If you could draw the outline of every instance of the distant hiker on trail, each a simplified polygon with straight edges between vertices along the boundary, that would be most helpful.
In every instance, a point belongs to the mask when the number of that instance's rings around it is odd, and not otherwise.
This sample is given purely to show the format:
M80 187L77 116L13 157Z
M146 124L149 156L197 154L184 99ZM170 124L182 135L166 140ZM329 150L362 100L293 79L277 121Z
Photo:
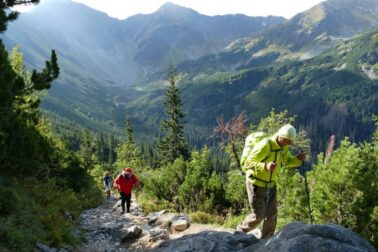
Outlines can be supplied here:
M108 170L106 173L105 171L103 178L103 182L105 189L107 199L109 199L111 195L111 190L113 183L113 179L110 172Z
M275 182L279 171L282 166L289 167L296 167L301 165L306 158L305 153L299 153L296 157L292 155L288 147L296 138L296 130L292 125L288 124L279 129L279 131L271 137L264 138L256 144L248 155L243 163L242 167L246 174L246 184L249 203L252 211L241 224L238 224L237 231L244 232L248 232L256 228L261 221L263 221L262 238L267 239L273 235L276 227L277 219L277 205L276 186Z
M127 209L127 213L130 213L131 197L131 192L135 185L135 187L139 187L139 182L135 174L133 174L131 168L127 167L118 175L114 182L114 187L115 187L119 190L121 197L122 214L124 214L125 210L125 202Z

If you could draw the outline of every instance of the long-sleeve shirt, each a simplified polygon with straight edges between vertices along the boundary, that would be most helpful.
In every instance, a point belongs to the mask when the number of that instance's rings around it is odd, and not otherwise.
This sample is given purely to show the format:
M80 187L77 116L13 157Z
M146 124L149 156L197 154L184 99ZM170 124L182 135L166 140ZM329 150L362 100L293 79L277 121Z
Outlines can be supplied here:
M287 146L280 147L277 142L277 136L275 135L270 138L266 138L257 143L249 154L242 168L246 172L247 178L251 180L253 184L262 187L274 187L274 183L276 180L281 166L290 167L296 167L301 165L302 161L296 157L292 155L290 151ZM268 171L265 167L268 162L276 162L277 166L272 172Z

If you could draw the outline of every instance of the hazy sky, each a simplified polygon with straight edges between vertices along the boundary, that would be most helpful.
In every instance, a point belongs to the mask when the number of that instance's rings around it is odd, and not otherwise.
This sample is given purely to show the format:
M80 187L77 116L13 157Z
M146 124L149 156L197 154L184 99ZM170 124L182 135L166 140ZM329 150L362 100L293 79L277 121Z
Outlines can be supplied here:
M193 9L202 14L209 15L238 14L244 14L250 16L265 16L269 15L282 16L286 18L290 18L300 12L304 11L325 0L170 0L170 2ZM106 13L110 16L120 19L124 19L129 16L141 13L146 14L154 12L162 5L169 0L73 0L85 4L93 8Z

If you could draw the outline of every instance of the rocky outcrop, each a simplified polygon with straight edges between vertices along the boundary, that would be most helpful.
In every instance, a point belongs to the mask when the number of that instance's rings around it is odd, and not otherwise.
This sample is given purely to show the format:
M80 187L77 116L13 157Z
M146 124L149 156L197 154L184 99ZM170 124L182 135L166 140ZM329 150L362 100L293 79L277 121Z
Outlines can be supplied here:
M267 241L263 241L241 250L242 252L253 251L259 252L268 251L289 251L294 252L307 251L311 252L312 251L351 251L360 252L364 251L368 252L372 252L376 251L372 245L354 232L339 225L333 224L322 224L324 225L307 224L300 222L294 222L283 227L280 231Z
M156 251L166 252L195 251L202 252L215 251L264 252L274 252L278 251L287 252L316 252L320 251L325 252L345 251L364 252L373 252L376 250L368 242L352 231L338 225L332 224L317 225L298 222L294 222L284 227L276 234L268 240L258 239L254 236L238 232L232 234L225 232L219 232L207 231L182 237L176 240L171 240L161 243L159 247Z
M187 235L175 240L169 240L162 243L153 251L166 252L173 252L196 251L202 252L219 251L237 251L248 247L260 241L254 236L249 235L242 233L237 233L235 234L223 231L203 231L198 233Z

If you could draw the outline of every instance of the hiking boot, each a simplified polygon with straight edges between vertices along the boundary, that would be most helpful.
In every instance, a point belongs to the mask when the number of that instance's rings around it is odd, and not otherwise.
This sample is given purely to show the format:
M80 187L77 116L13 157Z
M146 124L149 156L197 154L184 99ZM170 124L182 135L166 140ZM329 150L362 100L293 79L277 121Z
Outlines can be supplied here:
M122 211L121 214L122 215L126 212L124 211Z
M238 225L236 228L235 232L234 233L234 234L241 233L246 233L241 226L242 225Z

